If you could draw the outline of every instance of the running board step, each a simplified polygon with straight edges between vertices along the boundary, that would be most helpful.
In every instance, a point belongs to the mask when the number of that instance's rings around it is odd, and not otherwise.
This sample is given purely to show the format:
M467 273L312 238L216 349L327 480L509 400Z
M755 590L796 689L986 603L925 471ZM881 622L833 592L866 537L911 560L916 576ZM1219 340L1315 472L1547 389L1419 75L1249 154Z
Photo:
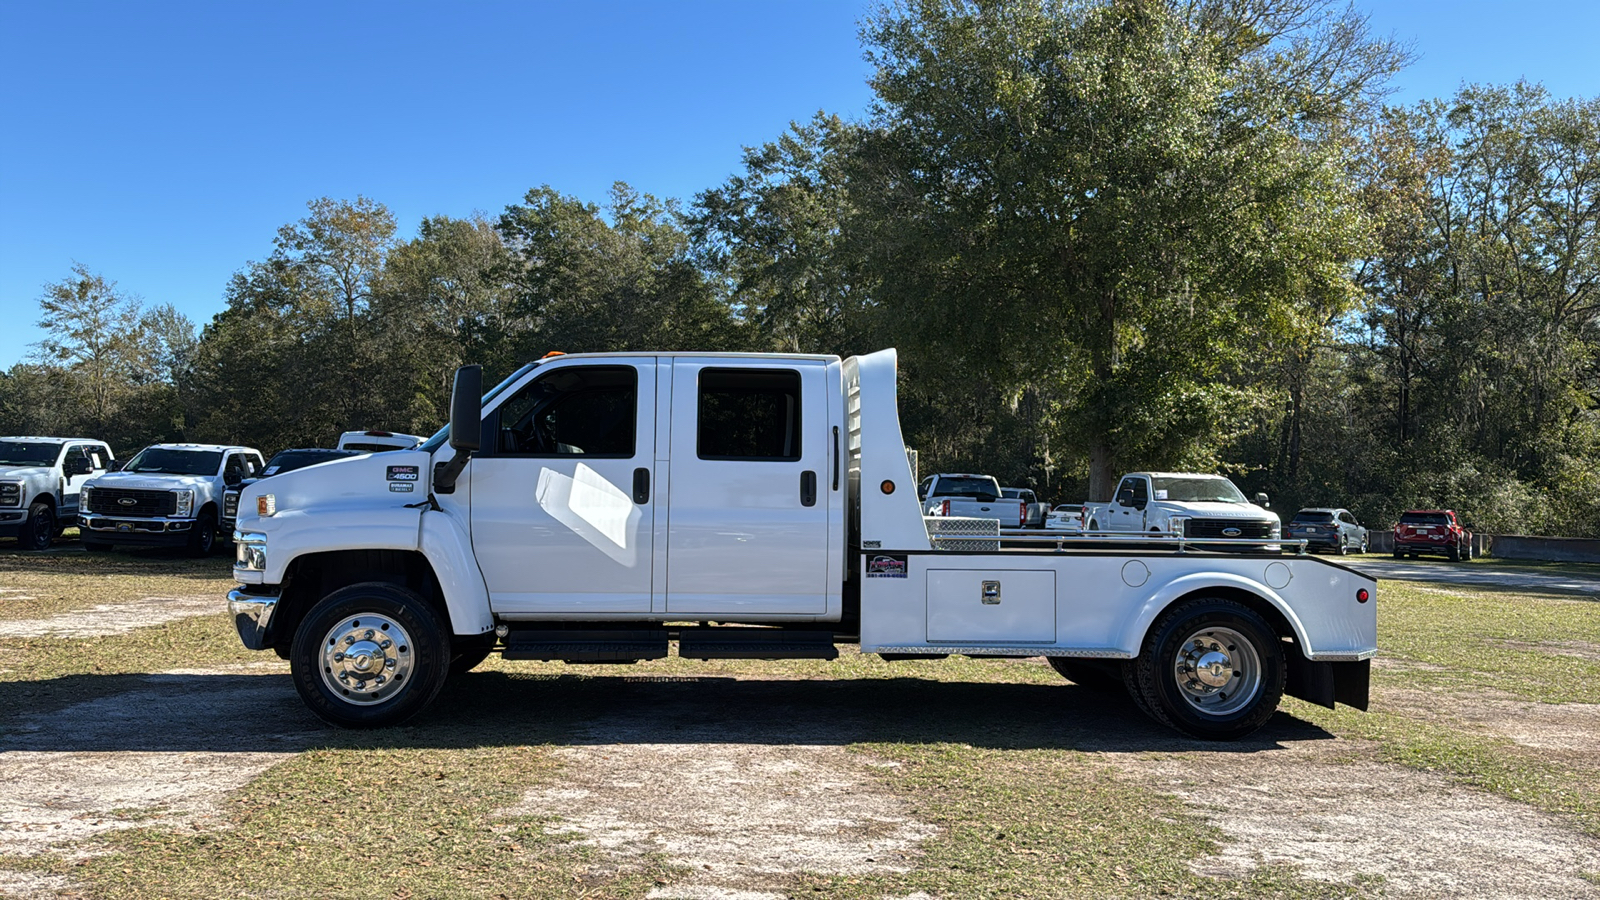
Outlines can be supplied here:
M666 658L668 654L668 633L664 630L581 630L525 629L511 632L506 636L503 658L509 660L560 660L568 662L593 663L628 662Z
M688 628L679 632L679 658L705 660L716 659L837 659L838 651L831 631L769 631L753 628Z

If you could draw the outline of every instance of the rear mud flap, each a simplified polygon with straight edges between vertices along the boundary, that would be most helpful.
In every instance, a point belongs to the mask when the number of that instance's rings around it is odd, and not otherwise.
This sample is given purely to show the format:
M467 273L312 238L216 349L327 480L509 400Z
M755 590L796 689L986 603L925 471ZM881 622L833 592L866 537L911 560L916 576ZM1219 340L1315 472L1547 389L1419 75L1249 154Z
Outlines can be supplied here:
M1338 702L1363 711L1369 707L1370 660L1350 662L1320 662L1307 659L1300 653L1291 650L1285 654L1288 665L1286 693L1303 700L1332 709Z

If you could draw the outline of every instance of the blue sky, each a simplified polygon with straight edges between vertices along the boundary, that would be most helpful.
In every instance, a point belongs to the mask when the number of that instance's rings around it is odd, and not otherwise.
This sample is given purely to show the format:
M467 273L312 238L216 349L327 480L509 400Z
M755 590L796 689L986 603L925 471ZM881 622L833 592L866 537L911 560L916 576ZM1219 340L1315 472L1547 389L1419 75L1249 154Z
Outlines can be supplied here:
M41 290L81 262L147 303L171 302L201 325L222 308L225 281L249 260L267 257L276 228L303 216L311 198L367 196L390 206L407 237L426 215L495 214L541 183L594 202L618 179L660 196L688 199L737 170L741 145L760 144L820 109L859 118L870 100L856 23L872 4L863 0L422 4L409 2L125 3L0 3L0 369L21 360L43 335L34 325ZM1600 71L1590 49L1600 26L1600 5L1590 0L1507 1L1363 0L1375 30L1413 42L1421 58L1395 82L1401 102L1447 94L1463 81L1541 80L1559 97L1600 95Z

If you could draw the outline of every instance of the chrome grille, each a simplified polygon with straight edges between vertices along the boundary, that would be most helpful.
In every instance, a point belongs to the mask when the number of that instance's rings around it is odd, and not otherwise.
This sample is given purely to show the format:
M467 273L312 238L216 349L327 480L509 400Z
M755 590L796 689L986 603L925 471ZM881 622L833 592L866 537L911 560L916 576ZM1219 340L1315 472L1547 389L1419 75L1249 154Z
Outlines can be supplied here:
M86 511L104 515L144 518L148 518L173 515L176 507L176 495L170 491L93 487Z

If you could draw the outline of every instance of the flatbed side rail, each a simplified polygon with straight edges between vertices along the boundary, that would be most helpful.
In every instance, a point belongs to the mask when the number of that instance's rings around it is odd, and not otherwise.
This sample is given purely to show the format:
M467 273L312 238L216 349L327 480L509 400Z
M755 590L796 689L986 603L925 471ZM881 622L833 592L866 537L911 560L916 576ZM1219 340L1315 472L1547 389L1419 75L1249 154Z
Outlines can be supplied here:
M999 538L1007 545L1015 546L1020 544L1050 548L1060 551L1074 549L1074 545L1089 546L1109 544L1123 544L1139 548L1156 548L1182 554L1191 550L1283 548L1301 556L1308 555L1308 541L1304 539L1274 538L1211 538L1191 537L1169 532L1133 534L1125 532L1080 532L1042 533L1036 529L999 529ZM970 536L938 533L930 528L930 539L936 549L968 549L966 544L972 540Z

